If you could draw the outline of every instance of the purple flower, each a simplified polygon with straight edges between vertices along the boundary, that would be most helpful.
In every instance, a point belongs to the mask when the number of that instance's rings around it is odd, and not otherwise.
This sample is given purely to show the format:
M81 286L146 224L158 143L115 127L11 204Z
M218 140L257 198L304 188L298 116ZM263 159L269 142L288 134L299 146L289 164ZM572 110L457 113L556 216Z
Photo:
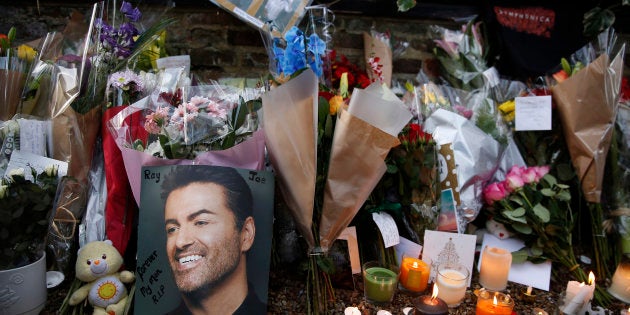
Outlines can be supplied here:
M141 13L137 7L133 8L131 4L128 2L123 1L120 10L125 16L133 22L138 22L141 17Z

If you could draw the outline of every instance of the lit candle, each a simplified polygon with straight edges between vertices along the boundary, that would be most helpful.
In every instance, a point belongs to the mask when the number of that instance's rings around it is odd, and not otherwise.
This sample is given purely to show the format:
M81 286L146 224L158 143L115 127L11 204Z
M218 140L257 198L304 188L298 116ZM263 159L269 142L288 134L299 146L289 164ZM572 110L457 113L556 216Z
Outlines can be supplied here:
M456 265L445 265L440 265L438 272L436 283L439 289L438 297L445 301L449 307L455 307L459 305L464 298L468 283L469 271L463 266L458 264Z
M419 297L413 301L415 307L415 311L414 315L444 315L448 314L448 306L443 300L438 297L439 288L434 283L432 295L425 295Z
M623 311L622 309L620 315L630 315L630 306L627 310L624 309Z
M549 313L544 310L540 308L534 308L532 311L532 315L549 315L547 314Z
M361 313L358 307L347 307L344 311L344 315L361 315Z
M476 308L476 315L511 315L514 305L514 300L508 295L504 294L500 292L492 291L488 291L484 289L479 292Z
M533 303L534 301L535 303L536 295L532 293L533 288L531 287L533 286L528 286L528 287L525 292L522 293L522 297L525 301Z
M509 270L510 270L512 258L511 252L505 249L486 246L483 251L481 258L481 262L479 278L480 284L486 289L499 291L504 290L507 286Z
M626 303L630 303L630 262L621 262L617 267L615 272L613 276L611 285L608 289L608 292L616 298Z
M580 310L581 310L584 305L584 303L588 296L590 292L590 286L586 285L582 282L580 285L579 290L571 299L567 299L563 309L563 313L568 315L575 314Z
M385 304L391 302L397 286L398 280L398 274L390 269L378 266L378 263L373 262L369 262L364 265L363 273L364 287L364 293L368 302L375 304Z
M430 272L429 266L423 261L417 258L410 257L405 255L401 263L400 283L404 289L413 292L421 292L426 290L427 285Z

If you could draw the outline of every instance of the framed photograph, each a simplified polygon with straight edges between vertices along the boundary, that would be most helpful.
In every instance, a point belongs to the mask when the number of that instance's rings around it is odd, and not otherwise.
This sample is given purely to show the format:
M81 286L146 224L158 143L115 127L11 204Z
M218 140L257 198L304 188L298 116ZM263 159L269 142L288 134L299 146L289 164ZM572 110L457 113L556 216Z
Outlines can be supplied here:
M227 284L209 279L235 279L234 273L246 268L247 302L253 295L258 303L255 308L247 308L245 314L266 314L272 234L273 214L274 179L271 172L202 165L172 165L168 166L143 166L142 171L136 279L135 310L143 314L180 314L191 304L201 305L205 303L194 299L217 300L205 297L218 291L227 291ZM218 270L238 270L233 272L220 274ZM246 267L240 268L243 259ZM238 311L243 311L244 301ZM239 225L239 217L245 218ZM206 310L210 314L218 310ZM207 282L198 283L200 278ZM214 239L224 240L222 244ZM241 271L241 278L245 277Z

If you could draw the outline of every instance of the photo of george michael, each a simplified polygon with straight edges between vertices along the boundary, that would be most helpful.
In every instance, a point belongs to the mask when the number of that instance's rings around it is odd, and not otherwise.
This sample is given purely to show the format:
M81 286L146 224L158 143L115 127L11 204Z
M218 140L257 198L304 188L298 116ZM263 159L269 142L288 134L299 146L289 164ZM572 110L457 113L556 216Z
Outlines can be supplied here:
M191 167L175 167L167 176L162 185L162 200L166 200L164 210L166 238L166 251L175 282L181 294L183 302L172 314L266 314L266 304L261 301L247 278L247 254L253 244L256 232L254 219L252 215L253 201L251 190L241 175L234 169L226 167Z

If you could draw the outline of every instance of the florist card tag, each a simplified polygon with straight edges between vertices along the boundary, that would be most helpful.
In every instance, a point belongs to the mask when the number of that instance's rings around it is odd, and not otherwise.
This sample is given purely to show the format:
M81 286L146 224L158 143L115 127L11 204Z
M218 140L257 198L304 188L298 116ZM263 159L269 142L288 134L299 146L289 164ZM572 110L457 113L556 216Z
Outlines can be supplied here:
M467 268L471 274L473 270L476 239L476 235L426 230L424 238L424 244L422 256L422 260L431 266L430 282L435 282L438 267L441 263L450 262L456 262L461 264ZM471 277L468 277L468 285L470 287Z
M541 96L517 97L515 99L515 127L516 131L541 130L551 130L552 107L551 100L551 95Z
M64 177L67 173L68 162L56 160L28 152L18 150L14 150L12 154L6 169L5 176L12 170L21 168L24 169L25 180L33 180L33 177L29 167L33 167L37 173L41 173L44 169L50 165L56 165L58 168L58 178Z
M373 219L380 231L382 236L385 248L388 248L392 246L397 245L400 241L399 233L395 222L392 216L385 212L373 212L372 215Z

